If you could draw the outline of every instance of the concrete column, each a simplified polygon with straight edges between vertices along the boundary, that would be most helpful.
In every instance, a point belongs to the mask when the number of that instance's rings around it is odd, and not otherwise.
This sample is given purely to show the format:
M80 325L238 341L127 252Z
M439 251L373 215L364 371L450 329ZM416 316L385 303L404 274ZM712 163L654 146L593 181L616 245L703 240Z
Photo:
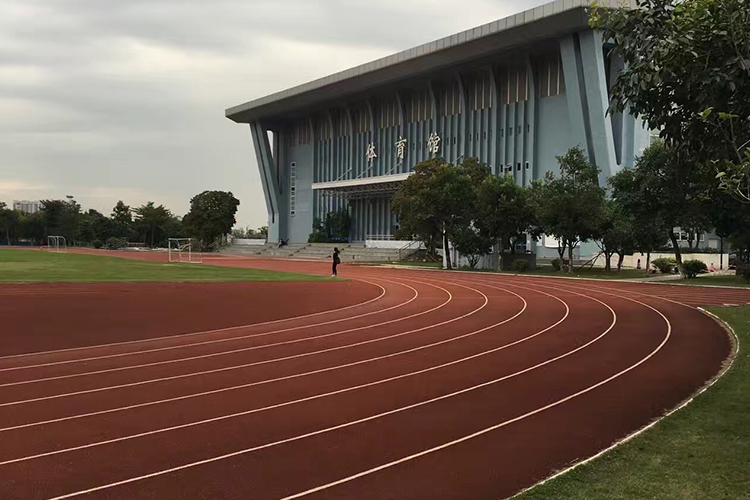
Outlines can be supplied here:
M258 122L254 122L250 124L250 128L255 151L268 213L268 225L269 229L268 238L268 242L279 242L279 238L280 234L284 234L286 228L282 228L279 210L279 194L278 187L276 183L275 173L277 166L275 166L267 133L267 129Z

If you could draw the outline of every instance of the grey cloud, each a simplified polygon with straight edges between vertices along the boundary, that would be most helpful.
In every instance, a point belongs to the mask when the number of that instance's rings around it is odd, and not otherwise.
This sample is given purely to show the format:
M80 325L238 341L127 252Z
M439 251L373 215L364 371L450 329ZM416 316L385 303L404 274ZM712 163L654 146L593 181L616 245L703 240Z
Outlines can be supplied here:
M133 206L150 200L167 205L179 214L186 212L189 198L203 189L230 189L242 200L238 223L255 226L265 223L265 209L248 130L223 118L224 108L334 72L543 3L539 0L466 0L462 2L431 0L383 0L376 2L361 0L112 0L0 0L0 201L20 197L48 198L74 194L86 206L108 213L119 196Z

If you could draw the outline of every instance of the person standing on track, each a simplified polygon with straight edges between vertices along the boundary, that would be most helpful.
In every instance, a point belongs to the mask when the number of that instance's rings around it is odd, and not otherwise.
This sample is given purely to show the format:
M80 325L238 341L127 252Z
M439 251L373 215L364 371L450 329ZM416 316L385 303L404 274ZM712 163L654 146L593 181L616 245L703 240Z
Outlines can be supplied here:
M337 276L337 267L340 262L339 255L339 251L337 247L334 247L333 251L332 262L332 276L335 277Z

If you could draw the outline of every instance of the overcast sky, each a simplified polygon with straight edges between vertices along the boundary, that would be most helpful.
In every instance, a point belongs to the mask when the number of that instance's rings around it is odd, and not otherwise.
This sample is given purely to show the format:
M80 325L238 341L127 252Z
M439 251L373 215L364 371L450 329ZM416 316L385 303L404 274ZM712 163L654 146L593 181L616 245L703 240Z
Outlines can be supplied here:
M0 200L59 198L72 194L85 207L108 213L119 198L134 207L149 201L164 205L180 216L187 212L190 197L206 189L231 190L241 201L237 225L256 227L266 224L267 216L248 127L234 123L223 117L225 108L546 3L539 0L0 0Z

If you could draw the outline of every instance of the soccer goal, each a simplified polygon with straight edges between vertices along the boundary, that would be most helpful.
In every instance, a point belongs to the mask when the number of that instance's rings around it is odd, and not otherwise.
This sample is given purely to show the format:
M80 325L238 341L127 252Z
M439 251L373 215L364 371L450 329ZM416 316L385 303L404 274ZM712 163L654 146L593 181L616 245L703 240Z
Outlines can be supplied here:
M47 249L51 251L58 252L64 252L67 248L67 242L65 236L47 236Z
M202 263L202 254L198 251L196 251L198 248L197 240L190 238L168 238L168 246L169 262L174 263L178 262L183 263Z

